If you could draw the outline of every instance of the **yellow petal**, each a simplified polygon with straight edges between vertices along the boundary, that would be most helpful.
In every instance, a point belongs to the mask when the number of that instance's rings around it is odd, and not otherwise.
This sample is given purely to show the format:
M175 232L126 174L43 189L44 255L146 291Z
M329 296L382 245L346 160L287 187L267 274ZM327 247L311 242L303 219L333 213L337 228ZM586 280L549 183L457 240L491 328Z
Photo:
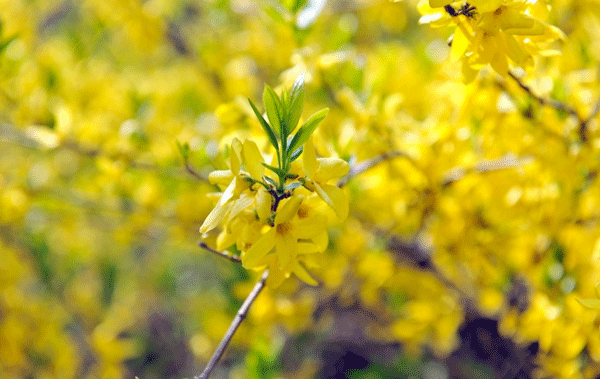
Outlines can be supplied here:
M518 42L512 35L503 33L502 36L503 36L502 41L503 39L502 51L509 56L512 61L518 64L522 64L527 59L527 53L523 50L521 46Z
M234 196L238 181L239 180L237 176L235 176L223 193L220 200L219 201L220 204L223 204L229 201Z
M281 270L278 266L278 262L275 262L269 265L269 276L266 283L270 288L276 288L280 286L290 275L289 271Z
M432 8L442 7L444 6L452 3L452 1L446 0L429 0L429 6Z
M591 309L595 309L600 310L600 299L576 299L581 305L587 308Z
M324 232L326 226L326 217L322 215L317 214L308 218L294 222L293 225L294 230L294 234L297 238L302 239L311 239Z
M228 217L227 222L229 222L241 212L247 208L252 204L254 200L252 197L246 196L241 196L240 198L232 202L233 205L230 212Z
M238 175L241 163L241 157L242 145L238 138L234 138L231 145L230 158L230 168L233 174Z
M271 210L271 205L272 197L267 191L263 189L259 189L255 197L256 201L256 211L260 220L265 221L269 217Z
M298 253L299 255L312 254L321 252L322 251L318 249L320 247L313 243L309 242L298 242Z
M276 225L287 221L291 219L297 212L303 200L304 196L300 195L294 195L282 204L284 205L280 205L278 210L274 221Z
M243 147L243 153L246 170L250 173L251 177L259 181L262 177L264 172L264 167L262 164L264 161L256 143L250 140L245 140Z
M468 31L461 23L462 29L460 26L455 30L454 35L452 40L451 53L451 59L455 61L461 58L467 49L470 42L465 33L468 33Z
M547 30L544 24L538 20L534 20L534 22L531 26L527 27L518 27L508 28L504 29L505 32L514 35L536 36L540 36L544 34Z
M337 216L342 220L345 220L349 212L349 208L348 201L345 194L342 189L332 185L325 184L321 186L315 185L316 191L323 200L335 211Z
M212 184L216 184L221 186L225 186L229 185L234 176L231 170L217 170L212 172L211 172L208 177L210 183Z
M312 142L312 137L304 144L303 151L303 167L305 172L309 178L313 177L317 169L318 164L315 151L314 146Z
M287 269L295 261L297 256L298 247L297 239L292 233L288 232L286 233L277 234L277 238L275 239L276 245L276 254L278 258L281 269Z
M469 3L477 8L477 12L481 14L484 13L488 12L492 12L499 8L502 4L502 0L473 0L469 1Z
M490 62L491 65L494 70L499 74L505 77L508 73L508 64L507 57L504 55L498 52L496 52Z
M209 214L204 221L200 228L200 233L205 233L213 229L217 226L226 215L232 207L232 203L221 204L220 200L217 205Z
M310 285L314 286L318 286L318 282L312 278L304 268L298 263L297 262L294 266L293 270L292 270L295 275L303 281Z
M534 18L530 16L524 14L515 9L503 7L501 7L502 13L499 18L500 28L504 30L515 29L528 29L533 27L535 22Z
M235 235L231 233L227 230L223 230L218 236L216 242L216 246L217 250L221 251L226 249L235 244Z
M276 240L276 232L275 228L271 228L263 235L243 254L242 259L242 264L244 268L253 268L258 266L262 258L268 254L275 246Z
M348 163L341 159L337 158L322 158L318 159L319 167L317 171L318 173L316 176L319 178L313 180L318 180L323 183L325 183L329 180L335 178L339 178L344 175L347 174L350 169Z
M312 242L316 245L319 251L321 252L325 251L328 245L329 241L327 232L323 230L321 233L319 233L311 238Z

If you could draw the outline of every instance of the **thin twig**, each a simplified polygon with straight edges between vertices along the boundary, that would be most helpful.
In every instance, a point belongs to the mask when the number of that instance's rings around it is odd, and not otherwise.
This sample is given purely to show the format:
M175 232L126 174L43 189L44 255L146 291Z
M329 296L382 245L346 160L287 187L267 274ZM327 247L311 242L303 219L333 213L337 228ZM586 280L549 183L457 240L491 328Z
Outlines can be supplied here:
M339 187L346 185L350 180L359 174L373 167L382 162L393 158L400 157L408 157L405 153L398 151L390 151L360 163L352 166L349 173L345 177L341 178L337 185Z
M186 161L185 164L185 170L197 179L201 181L208 182L208 179L199 174L189 163L189 162Z
M600 113L600 98L596 103L593 110L592 111L588 117L588 118L583 122L587 124L588 123Z
M533 161L533 157L529 156L522 157L518 157L512 154L507 154L502 157L494 160L488 160L482 161L472 167L459 167L451 170L446 174L442 184L444 188L463 178L467 174L472 172L477 173L483 173L512 168L519 167L532 161Z
M576 117L581 121L581 118L575 109L569 105L554 99L550 99L544 98L534 93L532 89L521 81L513 72L509 71L509 76L516 81L519 86L524 90L533 98L541 104L539 105L546 105L550 106L555 109L561 111L568 113Z
M250 307L262 290L268 277L268 270L265 270L260 280L256 284L238 311L228 330L227 331L209 362L200 376L195 376L194 379L207 379L216 365L223 355L237 329L241 323L246 317Z
M237 263L241 263L242 262L240 258L228 252L215 250L209 246L203 241L200 241L196 244L200 247L210 252L225 258L229 260Z
M579 128L578 132L582 142L587 142L587 124L593 117L584 120L578 113L575 108L569 105L554 99L546 98L540 96L534 93L532 89L521 81L513 72L509 71L508 73L511 78L515 80L520 87L524 90L534 99L541 105L547 105L559 111L565 112L573 116L578 120L579 124ZM597 105L600 106L600 103ZM592 114L594 114L595 110Z

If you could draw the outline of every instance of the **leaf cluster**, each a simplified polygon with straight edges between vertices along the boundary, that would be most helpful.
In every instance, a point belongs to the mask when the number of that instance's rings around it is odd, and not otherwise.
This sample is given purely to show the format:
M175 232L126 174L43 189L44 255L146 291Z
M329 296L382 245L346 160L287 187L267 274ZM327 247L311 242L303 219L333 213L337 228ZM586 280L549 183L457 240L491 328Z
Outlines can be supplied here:
M327 114L330 109L324 108L310 116L294 133L300 120L303 109L305 96L305 75L303 74L297 78L289 92L284 90L280 97L270 86L266 85L263 94L263 103L265 108L267 119L260 112L252 100L248 99L251 107L268 137L271 144L276 150L278 162L278 168L265 164L264 166L278 175L279 179L278 190L282 189L290 169L290 165L301 155L303 145L315 131L317 127Z

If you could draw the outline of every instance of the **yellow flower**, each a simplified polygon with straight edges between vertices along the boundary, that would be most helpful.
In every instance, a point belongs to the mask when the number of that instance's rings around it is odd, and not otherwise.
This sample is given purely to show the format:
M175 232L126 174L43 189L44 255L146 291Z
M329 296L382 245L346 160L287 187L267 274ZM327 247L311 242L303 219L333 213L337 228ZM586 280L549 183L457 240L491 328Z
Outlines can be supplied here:
M303 195L295 195L287 199L276 213L273 226L264 234L246 251L242 255L242 263L245 268L256 268L266 265L264 258L268 256L270 252L274 250L278 261L279 268L285 271L293 270L297 262L297 254L307 248L311 248L312 243L308 242L313 238L318 237L322 234L325 224L324 216L318 214L302 219L296 216L304 199Z
M419 4L419 11L423 14L420 23L429 23L433 26L445 26L455 22L457 26L452 39L451 56L454 60L463 59L465 70L465 76L472 78L475 73L468 70L476 70L488 64L499 74L507 75L510 62L521 67L528 67L533 65L533 53L545 52L543 44L559 39L565 39L564 33L557 28L546 24L531 15L534 11L535 2L520 0L469 1L469 12L461 11L466 5L461 8L455 8L450 1L422 0ZM446 6L450 6L454 11L452 16Z
M253 188L252 181L261 180L265 169L262 165L264 161L256 144L248 139L243 144L235 137L231 144L230 165L230 170L220 170L212 172L209 176L209 181L213 184L226 187L215 207L209 214L200 228L200 233L205 233L215 228L226 216L228 222L254 204L259 218L264 221L269 215L271 203L271 197L265 189L261 187ZM241 171L242 162L247 171Z
M349 165L341 159L337 158L317 158L311 138L305 144L303 150L303 167L306 174L305 186L309 189L316 192L321 199L334 210L337 216L342 220L346 218L349 210L348 205L348 201L344 192L335 185L327 184L329 180L339 178L344 175L349 171Z

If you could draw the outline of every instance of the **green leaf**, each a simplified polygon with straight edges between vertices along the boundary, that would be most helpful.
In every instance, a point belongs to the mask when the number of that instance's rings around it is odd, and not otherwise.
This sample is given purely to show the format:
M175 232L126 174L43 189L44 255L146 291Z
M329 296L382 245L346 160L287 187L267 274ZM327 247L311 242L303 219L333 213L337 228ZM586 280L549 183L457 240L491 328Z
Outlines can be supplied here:
M287 110L289 109L290 98L290 94L285 90L283 92L282 90L281 97L282 109Z
M278 132L280 136L283 136L282 141L287 137L286 130L282 130L282 127L284 127L284 118L283 105L281 101L277 95L271 87L267 85L264 90L263 95L263 101L269 121L273 128Z
M274 179L271 178L267 176L262 177L269 183L276 187L277 187L277 184Z
M283 188L286 190L291 190L296 189L296 188L301 186L302 184L299 182L293 182Z
M289 147L288 151L293 151L301 146L306 142L316 129L316 128L328 113L329 109L325 108L317 112L311 116L309 118L300 128L297 133L293 137Z
M294 162L301 154L303 150L302 146L294 151L293 152L290 157L290 162Z
M278 176L283 177L285 174L284 170L268 165L264 163L262 163L263 166L277 174Z
M267 134L269 138L271 143L275 148L278 153L279 151L279 145L277 141L277 138L269 124L266 121L262 115L250 99L248 99L249 102L253 110L261 125Z
M2 42L0 42L0 53L1 53L9 46L11 42L17 38L17 35L13 35L15 36L10 37L4 41Z
M190 151L190 147L188 143L185 143L183 144L178 141L176 141L176 142L179 152L181 155L185 163L186 162L187 163L189 159Z
M288 117L287 115L289 129L292 131L296 128L302 112L304 103L304 98L305 90L304 81L305 75L301 74L297 79L291 89L289 98Z

